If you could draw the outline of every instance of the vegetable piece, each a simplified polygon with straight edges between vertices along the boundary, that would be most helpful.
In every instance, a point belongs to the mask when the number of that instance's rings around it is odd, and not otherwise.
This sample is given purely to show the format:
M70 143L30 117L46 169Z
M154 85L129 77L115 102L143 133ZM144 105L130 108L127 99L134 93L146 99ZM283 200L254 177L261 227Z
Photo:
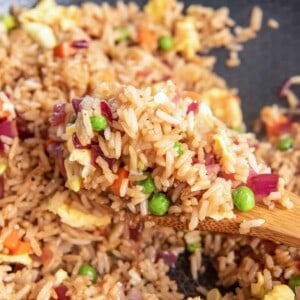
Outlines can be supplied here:
M155 193L151 198L148 204L150 212L154 215L160 216L165 215L168 211L170 205L170 201L169 200L164 193Z
M188 252L193 253L194 253L196 249L200 248L200 243L190 243L186 245L186 248Z
M221 300L222 298L222 296L220 292L217 288L215 288L211 290L207 293L207 297L206 300Z
M272 192L277 191L277 188L279 177L277 174L257 174L259 175L255 175L248 178L247 185L252 190L256 197L257 196L267 196Z
M299 275L297 276L292 276L289 280L288 285L295 293L295 288L298 286L300 286L300 277Z
M129 174L130 173L126 170L122 168L119 168L116 175L118 176L116 180L113 183L110 188L114 194L118 195L120 194L120 190L122 183L124 179L128 178Z
M119 29L118 27L119 36L117 40L117 42L121 42L127 40L129 36L129 33L126 27L120 27Z
M89 264L85 264L81 266L78 273L79 275L88 276L93 283L95 284L97 281L97 276L98 278L96 270L90 265Z
M57 126L65 122L66 114L65 109L65 105L64 103L54 104L53 112L51 118L51 125L56 126Z
M183 153L183 152L181 148L182 144L181 143L177 141L178 142L175 142L173 147L177 153L179 155L177 156L181 156Z
M147 176L145 179L138 181L138 185L139 185L143 187L143 192L146 194L150 194L155 190L155 186L154 181L149 173L148 173L144 175L148 175Z
M103 116L102 115L100 116L94 116L90 117L91 124L94 131L101 131L105 129L108 125L107 119Z
M3 176L0 176L0 199L4 197L4 180Z
M80 99L72 99L71 102L74 110L77 115L81 110L80 104L82 100Z
M113 120L113 118L111 110L109 106L106 101L102 101L100 102L101 114L110 122L114 121Z
M11 15L8 14L0 16L0 22L2 22L7 30L10 30L16 27L16 21L14 17Z
M266 123L266 129L267 135L269 138L273 136L278 136L284 133L290 132L291 126L291 120L287 117L283 115L282 114L276 122L268 123Z
M20 255L29 253L31 248L30 243L28 242L20 241L18 247L17 246L16 250L12 251L12 254L16 255Z
M254 194L252 190L246 186L241 186L234 191L232 195L233 195L233 201L238 210L243 211L248 211L252 209L255 205L255 199Z
M156 260L162 259L166 265L170 266L171 267L175 267L176 262L178 258L178 254L173 251L159 251L156 256Z
M160 49L166 51L168 51L172 49L174 45L173 40L171 36L163 36L159 38L158 43Z
M26 31L33 40L41 46L46 49L50 49L54 48L57 44L56 38L52 29L48 26L47 25L35 22L27 22L22 25L24 30Z
M50 300L69 300L71 299L70 296L67 296L68 289L67 287L63 285L60 285L54 288L54 289L56 293L57 297L56 299L52 297L51 296Z
M9 235L7 236L3 242L3 246L6 248L11 252L12 252L16 251L19 245L20 241L19 234L18 230L14 229L13 229Z
M187 114L189 114L189 112L197 113L198 112L199 104L197 101L193 101L188 107L187 110Z
M139 44L143 46L147 49L151 51L155 50L157 47L157 37L155 33L147 28L142 27L138 29L137 36L137 40Z
M74 48L82 49L86 48L90 48L89 47L90 44L88 40L76 40L72 42L71 45Z
M13 138L17 137L17 130L16 123L12 121L5 120L0 123L0 135L3 135L8 137Z
M293 143L294 143L292 138L291 137L288 137L280 139L277 145L277 149L281 150L282 151L286 151L292 148L293 147Z
M103 158L108 164L109 167L112 168L113 164L115 160L116 159L109 158L105 156L102 150L99 146L100 145L91 145L91 162L93 166L97 168L99 166L96 161L96 160L99 156Z
M135 227L132 228L131 226L129 229L129 235L130 239L135 241L136 242L140 240L143 229L143 227L144 227L142 222L138 222L135 226Z
M76 51L71 45L69 42L64 42L64 43L57 45L54 49L54 56L62 58L67 57L73 56L76 52Z

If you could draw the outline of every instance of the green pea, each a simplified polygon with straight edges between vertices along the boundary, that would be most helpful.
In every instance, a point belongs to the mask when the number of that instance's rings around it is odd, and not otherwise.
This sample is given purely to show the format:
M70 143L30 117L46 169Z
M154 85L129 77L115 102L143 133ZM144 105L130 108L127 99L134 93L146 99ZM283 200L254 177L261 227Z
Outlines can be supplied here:
M0 17L0 21L3 23L7 30L8 30L12 29L16 27L16 22L14 17L10 15L3 15L1 16Z
M148 205L150 212L154 215L161 216L166 214L168 210L170 205L170 201L169 200L164 193L157 193L153 195L149 201Z
M83 264L80 268L78 274L84 276L88 276L93 283L95 284L97 281L97 273L96 271L91 265L87 264Z
M177 153L179 155L177 156L181 156L183 153L183 152L181 148L182 144L181 143L177 141L178 142L175 142L173 147Z
M108 125L108 123L105 117L101 115L102 116L94 116L90 117L91 124L94 131L101 131L105 129Z
M280 140L277 145L277 149L282 150L280 151L285 151L293 147L293 139L290 137L286 137L288 138L284 138L280 139Z
M118 36L117 42L121 42L127 40L129 36L129 33L126 27L120 27L119 29L118 27L119 38Z
M169 51L170 50L173 48L173 43L174 45L172 37L168 36L163 36L159 38L158 43L160 49L165 51Z
M200 243L189 243L191 244L187 244L186 247L188 251L188 252L193 253L197 250L196 249L200 248Z
M255 197L253 192L249 187L245 186L241 186L234 191L232 195L233 195L233 200L234 204L238 210L243 211L248 211L252 209L255 205Z
M145 179L138 181L138 185L142 186L143 188L144 193L146 194L150 194L155 190L155 186L154 181L151 176L150 174L145 174L148 176Z
M288 284L291 289L295 292L295 288L298 286L300 286L300 276L292 276L289 280Z

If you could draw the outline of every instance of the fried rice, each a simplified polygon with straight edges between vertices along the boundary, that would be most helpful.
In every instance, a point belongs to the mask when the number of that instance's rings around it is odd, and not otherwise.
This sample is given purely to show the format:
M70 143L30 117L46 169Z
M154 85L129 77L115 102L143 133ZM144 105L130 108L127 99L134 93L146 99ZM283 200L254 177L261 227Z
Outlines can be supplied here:
M0 39L1 134L0 139L1 156L0 205L0 299L132 299L182 299L187 296L178 291L177 283L169 278L168 271L174 267L179 255L190 251L191 273L194 280L206 271L202 262L205 255L210 257L218 274L217 288L235 286L231 292L208 291L199 285L198 290L201 297L216 295L217 299L293 299L287 286L288 280L299 273L299 249L247 237L195 232L177 232L171 228L157 228L151 224L134 224L118 216L107 219L109 203L114 211L122 210L124 203L118 198L100 194L97 189L83 189L76 193L66 190L64 172L65 146L61 147L61 142L66 142L63 126L54 126L53 107L59 111L60 103L65 103L66 115L70 116L72 112L71 100L87 99L87 95L109 101L102 91L114 94L115 82L132 87L123 89L130 96L163 81L163 87L172 79L180 94L184 91L193 91L208 99L208 106L231 130L222 125L229 136L240 137L232 129L243 129L238 96L226 86L225 81L213 72L216 57L205 55L210 49L225 47L229 52L228 66L239 65L238 53L242 48L242 43L255 37L261 26L263 15L258 7L254 8L249 27L241 28L230 18L228 9L224 7L216 10L198 5L190 6L183 15L183 5L174 1L151 1L142 9L132 3L118 3L114 8L106 3L100 5L86 3L79 7L61 7L50 1L43 1L34 9L13 8L10 21L3 23L9 30L1 28ZM268 143L256 143L256 156L264 166L264 160L287 181L289 190L299 191L297 167L290 173L290 160ZM172 36L175 47L166 52L156 46L161 36ZM96 271L96 280L82 274L81 267L86 264ZM136 147L127 148L131 156L130 164L137 169ZM159 118L174 122L173 118L162 111ZM168 180L160 183L158 175L155 184L162 187L169 185ZM297 161L297 151L287 151L285 155L290 155ZM169 209L179 214L183 208L175 205ZM135 131L127 128L129 138L134 138ZM176 192L180 195L185 187L178 184ZM231 109L226 113L222 108L225 101ZM107 187L115 177L112 173L111 178L105 178ZM128 105L130 122L135 117ZM107 166L107 162L97 158L97 163ZM140 159L146 163L148 158L145 153ZM125 185L122 194L126 195L129 189ZM189 214L192 200L186 206ZM59 147L52 141L58 137ZM272 159L268 151L276 151ZM126 38L121 34L126 28ZM295 150L299 143L294 141Z

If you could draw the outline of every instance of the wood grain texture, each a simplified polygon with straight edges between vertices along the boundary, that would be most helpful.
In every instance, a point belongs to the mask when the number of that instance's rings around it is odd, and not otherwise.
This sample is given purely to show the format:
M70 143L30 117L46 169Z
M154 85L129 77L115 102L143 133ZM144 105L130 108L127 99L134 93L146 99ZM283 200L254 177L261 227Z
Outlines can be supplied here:
M255 208L248 212L236 212L237 217L234 219L225 219L218 221L208 218L203 221L199 222L198 230L212 232L235 234L239 234L240 223L245 220L264 219L265 223L258 227L251 228L250 232L246 234L248 235L261 238L288 245L294 247L300 248L300 197L294 194L290 193L290 195L294 203L294 208L289 210L277 207L270 211L266 206L256 205ZM188 227L188 223L181 222L179 217L170 215L159 217L149 215L143 218L144 220L151 221L161 226L171 227L180 230L186 230Z

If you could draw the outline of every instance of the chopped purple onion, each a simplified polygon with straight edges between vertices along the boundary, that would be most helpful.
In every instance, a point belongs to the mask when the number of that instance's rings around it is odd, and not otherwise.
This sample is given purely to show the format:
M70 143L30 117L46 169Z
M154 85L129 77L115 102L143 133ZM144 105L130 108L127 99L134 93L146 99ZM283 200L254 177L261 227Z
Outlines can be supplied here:
M61 144L57 142L58 143L53 143L48 145L46 149L50 156L54 157L55 158L60 172L63 177L66 178L66 172L64 164L64 156L62 146Z
M28 123L20 113L16 111L16 124L19 138L22 140L29 138L31 138L35 135L33 133L29 131L28 127Z
M72 99L71 102L74 110L77 115L81 110L81 106L80 105L82 100L80 99Z
M4 180L3 176L0 176L0 198L3 198L4 196Z
M88 48L90 44L91 43L87 40L76 40L72 42L71 45L74 48Z
M198 112L199 104L197 101L193 101L188 107L187 110L187 114L190 112L196 113Z
M175 267L176 262L178 257L178 255L171 251L159 251L157 254L156 258L157 262L159 259L162 259L166 265L170 266L171 267Z
M54 289L56 293L57 297L56 300L69 300L71 299L70 296L67 296L68 288L64 285L60 285L54 288ZM51 296L50 300L54 300L53 296L52 298Z
M53 126L57 126L64 123L65 121L66 115L65 108L65 104L59 103L60 104L55 104L54 107L53 112L51 118L51 123Z
M216 160L215 156L213 152L208 152L210 153L205 153L205 165L211 165L216 164Z
M100 102L101 114L110 122L112 122L113 118L111 110L109 106L106 101L102 101Z
M0 123L0 135L2 135L6 136L10 138L14 138L17 137L17 129L16 122L12 121L5 120L1 122Z
M134 228L129 228L129 235L130 239L136 241L134 242L138 242L140 240L143 229L143 224L142 222L138 222Z
M278 191L277 190L277 188L279 177L277 174L257 174L259 175L252 176L248 178L247 184L252 190L256 197L257 196L267 196L272 192Z
M76 133L74 132L72 135L72 140L73 144L76 149L90 149L91 147L91 145L89 145L83 146L80 142Z
M221 169L219 164L209 164L211 165L206 165L206 170L208 175L218 175L218 173L219 173Z
M105 156L102 150L99 146L100 145L91 145L91 162L94 167L99 167L96 161L96 159L100 156L107 162L110 168L112 168L114 161L114 159L109 158Z

